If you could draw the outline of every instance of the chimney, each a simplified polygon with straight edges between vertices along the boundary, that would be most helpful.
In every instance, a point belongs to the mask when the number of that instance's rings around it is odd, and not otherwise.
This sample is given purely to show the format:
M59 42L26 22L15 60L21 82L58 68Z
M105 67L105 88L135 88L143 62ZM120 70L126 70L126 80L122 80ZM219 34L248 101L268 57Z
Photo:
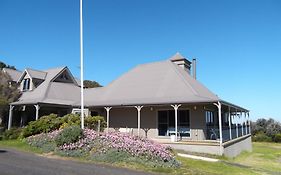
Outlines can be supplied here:
M196 78L196 58L193 58L192 63L193 77L195 80Z
M171 61L179 66L190 74L191 74L190 69L191 71L191 62L189 61L179 53L177 52L174 56L170 58L170 62Z

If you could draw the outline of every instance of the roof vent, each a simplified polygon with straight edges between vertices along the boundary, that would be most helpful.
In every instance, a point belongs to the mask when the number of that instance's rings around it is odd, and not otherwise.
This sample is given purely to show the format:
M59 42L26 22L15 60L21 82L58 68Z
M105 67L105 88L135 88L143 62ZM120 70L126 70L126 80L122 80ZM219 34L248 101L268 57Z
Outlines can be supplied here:
M171 61L176 64L178 65L190 74L191 64L191 62L189 61L179 53L177 52L175 55L170 58L170 62Z

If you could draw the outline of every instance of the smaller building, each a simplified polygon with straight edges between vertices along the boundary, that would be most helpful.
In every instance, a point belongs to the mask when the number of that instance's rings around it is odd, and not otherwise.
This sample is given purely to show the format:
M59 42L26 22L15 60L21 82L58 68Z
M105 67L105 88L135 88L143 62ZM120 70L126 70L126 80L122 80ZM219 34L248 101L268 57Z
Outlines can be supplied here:
M16 84L18 80L22 73L21 71L9 68L3 68L2 71L8 75L10 75L8 76L12 79L11 80L9 83L10 85L15 84Z

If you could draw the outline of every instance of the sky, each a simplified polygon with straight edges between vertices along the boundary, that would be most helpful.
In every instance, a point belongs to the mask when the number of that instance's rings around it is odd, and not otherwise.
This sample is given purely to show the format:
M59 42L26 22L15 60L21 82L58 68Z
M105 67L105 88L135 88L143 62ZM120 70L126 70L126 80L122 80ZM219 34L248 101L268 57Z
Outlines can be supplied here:
M112 81L139 64L165 60L179 52L188 59L197 58L197 79L222 99L244 107L251 111L251 116L254 120L258 118L273 118L281 122L281 0L237 0L233 1L227 0L222 1L216 0L91 0L83 0L84 9L83 13L84 25L84 73L85 79L94 80L105 86ZM79 0L0 0L0 60L23 71L27 67L40 70L63 66L68 66L75 77L80 77L79 12Z

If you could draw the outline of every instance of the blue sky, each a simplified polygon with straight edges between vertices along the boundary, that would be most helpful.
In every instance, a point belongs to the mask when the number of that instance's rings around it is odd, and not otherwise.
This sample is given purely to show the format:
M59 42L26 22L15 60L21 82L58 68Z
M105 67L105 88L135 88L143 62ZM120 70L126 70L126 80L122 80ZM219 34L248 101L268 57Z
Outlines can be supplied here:
M84 0L84 40L85 78L98 81L104 86L138 64L162 60L166 59L178 52L190 59L197 57L197 79L223 99L250 109L252 118L272 117L281 121L281 1L261 0L210 1L206 0L133 0ZM67 65L76 77L79 77L79 0L0 0L0 60L10 65L14 65L21 70L27 67L43 70L49 68Z

